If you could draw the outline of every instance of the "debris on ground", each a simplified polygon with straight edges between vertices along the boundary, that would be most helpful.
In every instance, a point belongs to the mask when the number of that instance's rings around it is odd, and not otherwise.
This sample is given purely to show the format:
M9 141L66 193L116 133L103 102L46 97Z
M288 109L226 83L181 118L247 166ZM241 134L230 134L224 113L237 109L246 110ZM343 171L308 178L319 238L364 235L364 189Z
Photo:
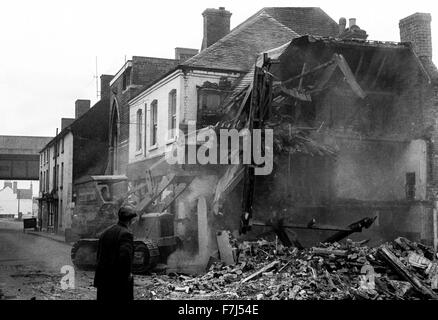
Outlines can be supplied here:
M364 246L365 242L354 242L347 240L345 244L333 243L321 244L317 247L300 250L294 247L286 247L274 242L264 240L240 243L237 252L237 263L230 265L216 259L209 264L208 272L202 275L192 276L178 274L158 275L146 277L138 288L141 297L148 299L229 299L280 300L284 299L307 300L338 300L342 299L359 300L365 299L378 300L405 300L438 299L437 285L438 269L434 249L410 241L404 238L398 238L393 242L374 248Z

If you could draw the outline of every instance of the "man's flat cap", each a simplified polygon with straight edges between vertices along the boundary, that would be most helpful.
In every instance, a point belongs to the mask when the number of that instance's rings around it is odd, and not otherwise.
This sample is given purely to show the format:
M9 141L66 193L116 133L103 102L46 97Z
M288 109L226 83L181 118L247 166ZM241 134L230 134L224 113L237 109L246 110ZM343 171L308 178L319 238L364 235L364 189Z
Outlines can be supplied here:
M118 216L120 220L131 220L131 219L136 217L137 215L135 208L131 206L127 205L125 205L120 208L118 212Z

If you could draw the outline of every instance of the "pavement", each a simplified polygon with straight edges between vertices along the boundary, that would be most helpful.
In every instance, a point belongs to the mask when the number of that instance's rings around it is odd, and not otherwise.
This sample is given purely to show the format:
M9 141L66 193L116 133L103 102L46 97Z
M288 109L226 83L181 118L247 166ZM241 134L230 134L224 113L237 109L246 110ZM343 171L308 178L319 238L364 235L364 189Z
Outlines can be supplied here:
M30 234L36 236L43 237L49 239L66 244L70 244L65 242L65 237L61 235L58 235L50 233L43 231L35 231L32 229L25 229L23 233ZM21 221L16 220L12 219L0 219L0 229L14 230L21 231L23 232L23 222Z

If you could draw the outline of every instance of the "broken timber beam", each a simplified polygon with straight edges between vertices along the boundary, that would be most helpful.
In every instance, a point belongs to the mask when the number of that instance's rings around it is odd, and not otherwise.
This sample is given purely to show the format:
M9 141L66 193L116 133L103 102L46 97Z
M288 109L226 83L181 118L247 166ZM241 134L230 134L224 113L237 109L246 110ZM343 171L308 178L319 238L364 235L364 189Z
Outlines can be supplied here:
M429 288L424 285L415 275L411 273L403 263L395 256L391 250L387 245L383 245L378 251L382 257L392 268L396 273L404 279L411 283L414 289L421 294L430 298L434 300L438 300L438 295Z
M332 255L332 254L336 256L347 256L348 254L347 250L328 249L326 248L314 247L312 250L314 254L319 255Z
M291 78L282 82L283 85L285 85L289 83L313 73L320 70L325 68L331 65L337 61L334 59L333 59L331 60L305 72Z
M244 279L243 279L241 283L244 283L250 280L255 278L263 273L268 271L276 266L280 262L277 260L270 263Z

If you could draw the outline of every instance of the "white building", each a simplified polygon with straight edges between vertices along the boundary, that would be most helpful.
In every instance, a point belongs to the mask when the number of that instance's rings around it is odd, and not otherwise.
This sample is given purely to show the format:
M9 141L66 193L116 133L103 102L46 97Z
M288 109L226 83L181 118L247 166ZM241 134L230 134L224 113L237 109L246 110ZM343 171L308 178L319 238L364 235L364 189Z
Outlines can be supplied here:
M4 183L4 187L0 191L0 216L10 216L18 219L18 213L20 212L24 215L31 215L33 212L32 187L32 184L30 185L30 189L21 189L17 188L17 182L12 183L7 181Z

